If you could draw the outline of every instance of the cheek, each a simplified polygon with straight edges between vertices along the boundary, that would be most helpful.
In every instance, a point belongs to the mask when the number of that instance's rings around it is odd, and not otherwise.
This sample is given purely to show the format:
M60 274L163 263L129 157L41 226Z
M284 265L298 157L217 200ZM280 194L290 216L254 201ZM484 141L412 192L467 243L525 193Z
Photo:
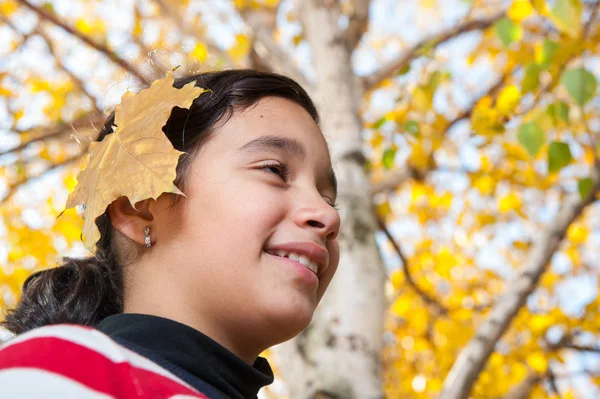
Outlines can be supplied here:
M250 245L261 245L265 242L258 242L261 238L266 239L268 234L280 223L286 212L285 196L274 189L253 181L242 181L233 179L223 184L210 184L204 187L202 192L196 191L190 198L187 209L186 230L194 235L197 240L201 237L206 238L213 244L217 241L219 245L246 247Z

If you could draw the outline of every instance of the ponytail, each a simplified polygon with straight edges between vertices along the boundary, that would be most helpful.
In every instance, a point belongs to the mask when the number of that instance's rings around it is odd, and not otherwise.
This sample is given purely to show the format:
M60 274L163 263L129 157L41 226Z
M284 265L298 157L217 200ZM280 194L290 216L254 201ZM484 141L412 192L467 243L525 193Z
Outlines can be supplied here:
M0 325L14 334L20 334L35 328L47 325L64 323L95 326L106 316L123 312L123 295L122 272L110 248L110 232L100 239L97 255L85 258L75 258L63 257L64 262L61 266L36 272L27 278L24 284L21 298L15 308L8 311L5 319ZM110 228L107 215L102 215L98 224L104 224L105 231Z

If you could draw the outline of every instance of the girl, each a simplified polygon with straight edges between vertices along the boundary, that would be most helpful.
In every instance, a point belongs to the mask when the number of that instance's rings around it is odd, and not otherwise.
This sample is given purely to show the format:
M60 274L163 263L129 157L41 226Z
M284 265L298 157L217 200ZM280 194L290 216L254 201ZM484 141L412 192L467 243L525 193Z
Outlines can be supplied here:
M63 266L34 273L25 283L22 298L2 324L18 336L0 348L0 398L60 397L93 398L185 397L216 398L255 398L260 388L273 382L271 367L259 354L273 345L289 340L308 326L316 308L335 273L339 259L338 235L340 219L335 207L336 182L326 141L318 125L318 114L309 96L297 83L284 76L247 70L230 70L196 75L174 81L178 89L190 82L210 90L196 98L189 109L174 107L163 131L175 149L188 153L179 157L174 184L187 196L168 193L136 203L135 209L125 196L113 201L96 221L101 234L95 255L84 259L65 258ZM97 140L113 133L114 113L107 121Z

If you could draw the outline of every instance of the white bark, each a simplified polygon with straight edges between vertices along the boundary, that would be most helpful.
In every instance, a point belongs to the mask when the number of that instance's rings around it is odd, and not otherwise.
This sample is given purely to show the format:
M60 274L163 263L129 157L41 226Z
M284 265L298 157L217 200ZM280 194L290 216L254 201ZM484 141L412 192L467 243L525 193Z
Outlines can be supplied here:
M554 221L549 224L548 229L538 237L528 260L502 297L497 301L488 317L478 328L474 336L461 351L444 382L441 393L439 397L445 399L457 399L468 398L473 384L484 367L495 346L525 302L527 298L535 289L540 278L545 271L552 257L564 237L569 226L577 217L581 215L585 207L594 201L600 189L600 166L593 167L591 177L593 185L585 199L581 199L579 194L575 193L568 196Z
M290 390L291 398L353 398L368 399L382 398L380 367L385 306L384 286L385 270L373 237L377 227L372 209L368 178L364 172L360 133L362 128L359 110L363 92L351 69L351 51L337 23L339 14L337 1L307 0L298 5L298 12L303 23L306 37L311 45L313 62L317 75L316 92L312 93L321 114L323 131L328 139L340 187L338 198L341 208L342 225L339 237L341 256L339 268L309 327L295 339L275 348L275 359Z

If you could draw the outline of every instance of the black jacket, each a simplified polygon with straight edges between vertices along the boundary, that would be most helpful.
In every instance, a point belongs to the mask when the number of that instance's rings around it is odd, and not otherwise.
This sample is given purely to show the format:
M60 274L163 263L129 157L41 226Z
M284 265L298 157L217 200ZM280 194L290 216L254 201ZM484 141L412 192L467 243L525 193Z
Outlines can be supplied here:
M202 393L213 399L239 399L256 398L259 390L263 387L272 383L274 379L272 370L267 360L259 356L251 367L234 354L206 335L186 325L169 319L149 315L124 313L110 316L101 321L96 328L109 336L119 344L151 360L172 373Z

